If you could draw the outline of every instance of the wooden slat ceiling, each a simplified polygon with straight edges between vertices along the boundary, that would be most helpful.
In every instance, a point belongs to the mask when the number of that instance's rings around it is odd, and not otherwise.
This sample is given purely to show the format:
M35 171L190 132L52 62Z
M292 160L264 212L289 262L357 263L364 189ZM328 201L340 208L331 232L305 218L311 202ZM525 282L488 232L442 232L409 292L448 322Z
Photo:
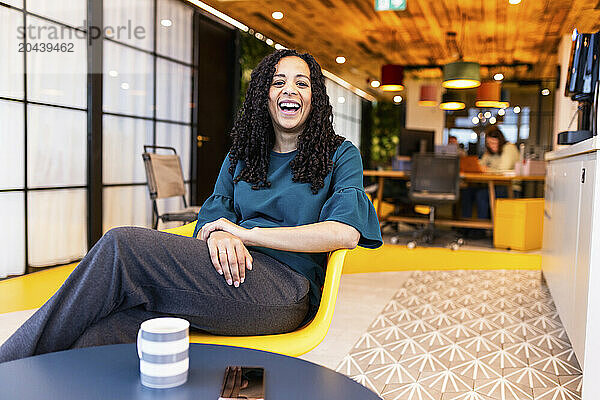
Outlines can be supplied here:
M440 65L457 60L461 53L465 61L476 61L488 65L529 64L533 66L482 68L483 77L489 77L497 72L503 72L508 79L531 79L554 78L556 74L557 48L561 35L572 32L574 27L583 32L594 32L600 30L600 4L598 0L523 0L519 5L510 5L507 0L407 0L407 10L378 12L374 11L374 0L308 0L290 1L266 0L203 0L207 3L284 46L312 53L324 68L336 74L357 87L381 98L381 93L368 85L368 79L379 79L381 65L388 63L401 64L407 66ZM420 77L441 76L441 70L422 69L410 72ZM271 18L272 11L282 11L285 17L278 21ZM337 55L346 56L347 62L341 65L334 62Z

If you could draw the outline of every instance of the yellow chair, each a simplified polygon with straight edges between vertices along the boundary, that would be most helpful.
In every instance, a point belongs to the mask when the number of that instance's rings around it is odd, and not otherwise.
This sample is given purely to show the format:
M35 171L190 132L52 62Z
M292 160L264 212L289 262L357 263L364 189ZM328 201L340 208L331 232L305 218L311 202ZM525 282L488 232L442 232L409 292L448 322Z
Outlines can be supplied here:
M344 260L347 250L343 249L329 253L325 281L320 306L316 315L311 322L295 331L283 334L254 336L219 336L190 332L190 342L236 346L268 351L291 356L299 356L313 349L324 339L331 323L340 282ZM70 264L6 280L0 282L0 313L27 310L40 307L55 293L77 264ZM195 221L180 227L165 230L165 232L191 237L194 231Z
M292 332L282 334L253 336L220 336L191 332L190 337L190 342L195 343L218 344L263 350L290 356L299 356L313 349L324 339L331 324L345 257L348 250L342 249L330 253L328 257L325 281L320 304L317 314L310 323ZM186 236L192 236L195 222L180 227L164 230L171 233Z

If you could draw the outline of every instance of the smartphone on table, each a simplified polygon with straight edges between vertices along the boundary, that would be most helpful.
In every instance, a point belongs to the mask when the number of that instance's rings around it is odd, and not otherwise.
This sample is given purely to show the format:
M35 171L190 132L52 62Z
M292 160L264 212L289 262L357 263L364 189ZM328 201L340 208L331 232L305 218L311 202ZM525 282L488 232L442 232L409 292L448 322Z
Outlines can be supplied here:
M226 369L220 396L218 400L264 400L264 368L260 367L228 366Z

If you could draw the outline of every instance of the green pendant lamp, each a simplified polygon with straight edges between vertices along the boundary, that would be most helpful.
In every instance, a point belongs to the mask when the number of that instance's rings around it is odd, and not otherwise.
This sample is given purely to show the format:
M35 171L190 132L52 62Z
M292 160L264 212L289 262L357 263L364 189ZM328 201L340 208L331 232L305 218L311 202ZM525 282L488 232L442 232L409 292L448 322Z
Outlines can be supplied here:
M479 63L473 62L459 61L447 64L443 67L443 87L451 89L465 89L478 87L481 83L480 74L480 67Z

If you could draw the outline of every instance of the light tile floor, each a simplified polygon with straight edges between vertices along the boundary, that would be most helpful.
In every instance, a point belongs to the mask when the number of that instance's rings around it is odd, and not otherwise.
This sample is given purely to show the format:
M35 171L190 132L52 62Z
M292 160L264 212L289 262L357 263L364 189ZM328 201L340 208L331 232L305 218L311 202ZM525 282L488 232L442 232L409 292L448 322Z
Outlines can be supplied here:
M416 271L397 292L336 368L379 394L386 400L490 400L573 400L581 398L581 371L548 290L542 280L540 271L486 270L482 271Z

